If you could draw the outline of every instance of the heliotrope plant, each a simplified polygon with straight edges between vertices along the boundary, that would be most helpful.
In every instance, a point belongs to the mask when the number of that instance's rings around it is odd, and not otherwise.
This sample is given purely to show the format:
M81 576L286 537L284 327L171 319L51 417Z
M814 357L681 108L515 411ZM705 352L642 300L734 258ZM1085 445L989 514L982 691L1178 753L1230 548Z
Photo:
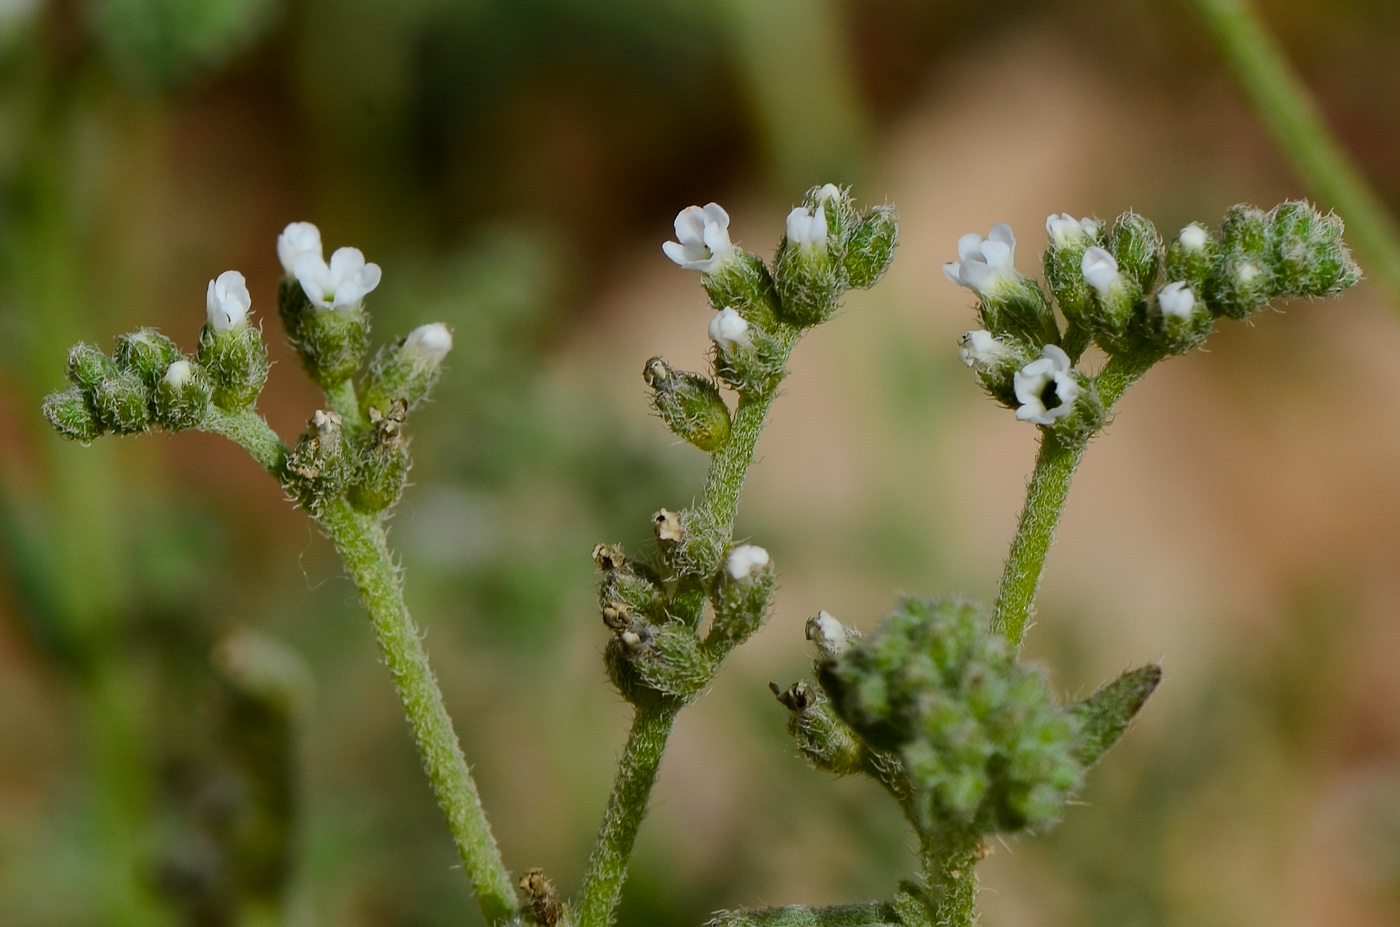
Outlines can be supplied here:
M682 210L663 252L682 268L697 271L712 308L710 370L679 371L657 356L642 368L654 409L672 431L711 457L703 492L692 506L654 514L655 546L638 557L606 543L595 548L607 672L635 715L605 815L577 896L566 901L538 868L513 883L501 858L404 598L381 522L401 496L410 463L404 431L408 416L428 397L453 340L446 326L432 323L382 347L368 364L369 320L363 301L380 283L380 269L350 247L325 260L316 226L294 222L279 237L279 314L288 339L327 400L289 447L253 408L267 375L267 357L243 275L229 270L208 284L206 322L193 358L151 328L118 337L112 356L80 343L68 355L69 388L46 399L44 413L59 433L85 443L107 433L197 429L223 434L247 449L314 519L340 553L368 612L429 776L488 925L607 927L614 918L637 834L676 716L708 687L728 654L763 626L773 603L776 569L766 549L734 540L734 515L755 448L799 338L838 310L845 290L877 284L893 258L899 227L892 207L857 208L846 190L830 184L811 190L787 218L786 233L771 264L732 244L727 213L716 204ZM1218 232L1192 223L1167 246L1149 221L1129 211L1109 225L1064 214L1049 217L1043 263L1049 292L1014 268L1016 239L1006 225L962 238L946 276L977 293L981 327L962 336L959 353L988 394L1042 432L1034 474L993 609L955 598L906 597L866 636L821 611L805 628L815 646L814 681L774 688L800 752L820 770L872 777L898 802L918 838L922 880L901 882L892 900L814 908L799 906L721 912L714 924L952 927L975 922L976 866L994 836L1043 831L1057 822L1090 768L1121 736L1161 679L1156 664L1130 671L1080 702L1061 704L1042 670L1017 659L1044 562L1076 465L1126 389L1158 361L1201 345L1221 317L1247 318L1278 298L1334 296L1359 279L1336 219L1295 201L1268 211L1232 208ZM1108 356L1097 373L1078 369L1091 341Z

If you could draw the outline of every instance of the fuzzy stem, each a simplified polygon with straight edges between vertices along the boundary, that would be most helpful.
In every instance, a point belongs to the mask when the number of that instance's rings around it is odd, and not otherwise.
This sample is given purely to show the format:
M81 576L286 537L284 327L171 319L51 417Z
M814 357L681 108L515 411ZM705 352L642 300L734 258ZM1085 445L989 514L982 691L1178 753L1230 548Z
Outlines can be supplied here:
M245 449L261 466L280 481L284 474L288 449L259 413L251 409L238 412L228 412L211 406L198 428L204 431L222 435Z
M620 898L636 836L655 782L667 741L682 703L673 699L637 708L602 825L590 856L579 898L577 921L578 927L601 927L610 923Z
M1315 102L1248 0L1190 0L1251 102L1298 175L1344 218L1349 234L1396 299L1400 301L1400 232L1388 211L1353 161L1330 133Z
M977 919L975 903L979 885L975 867L981 842L979 834L958 829L950 829L931 834L920 833L920 854L929 901L932 927L972 927Z
M364 423L360 411L359 402L353 382L348 379L324 390L330 410L340 415L344 426L353 431L362 427Z
M578 927L607 927L612 923L637 833L646 808L666 742L682 703L666 701L656 706L638 706L604 818L589 859L577 902ZM732 420L729 440L712 454L703 496L697 508L704 521L717 527L725 544L732 536L738 501L768 413L778 392L775 386L760 393L742 394ZM784 366L801 333L784 327L782 361Z
M992 627L1018 647L1024 636L1049 549L1066 502L1073 476L1082 458L1088 441L1070 447L1050 433L1044 432L1021 516L1001 580ZM1121 397L1162 355L1154 352L1113 357L1094 381L1106 411L1110 411Z
M517 903L511 879L500 854L417 629L403 599L401 577L393 563L384 530L377 516L356 513L341 499L319 514L318 522L342 558L369 616L396 690L406 712L417 748L488 926L518 923Z

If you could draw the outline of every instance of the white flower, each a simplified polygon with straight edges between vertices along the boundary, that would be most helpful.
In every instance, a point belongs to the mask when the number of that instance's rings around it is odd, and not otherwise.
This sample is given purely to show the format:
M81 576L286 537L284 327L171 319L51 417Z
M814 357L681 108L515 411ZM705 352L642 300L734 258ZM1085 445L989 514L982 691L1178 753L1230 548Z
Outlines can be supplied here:
M815 212L809 211L806 207L800 206L793 209L786 219L787 238L789 245L796 247L812 247L825 248L828 234L828 226L824 209L825 198L819 194Z
M729 215L718 203L710 203L703 207L691 206L678 213L674 225L677 240L662 243L665 255L684 269L712 272L718 264L734 250L729 237Z
M1192 223L1180 231L1178 238L1183 247L1189 250L1200 250L1206 246L1208 239L1208 231L1197 223Z
M286 274L290 275L294 274L297 260L304 255L314 255L318 261L323 260L323 249L320 231L314 224L307 222L295 222L287 225L277 239L277 254Z
M1095 246L1086 250L1081 261L1081 271L1086 282L1102 296L1107 297L1122 279L1115 256L1104 248Z
M1263 272L1259 266L1250 260L1239 260L1231 270L1237 284L1243 287L1251 285Z
M416 328L406 336L402 350L430 364L440 364L453 347L453 338L451 330L444 323L431 323Z
M976 234L963 235L958 242L959 261L944 264L944 273L951 282L971 289L983 296L988 296L1002 284L1014 282L1018 276L1014 266L1015 239L1010 227L1004 223L995 225L991 230L988 239Z
M827 183L820 188L816 195L817 202L820 204L832 199L837 199L841 197L841 189L836 185L831 183Z
M304 252L297 257L292 271L313 304L325 309L353 307L378 286L381 279L381 270L377 264L366 263L362 252L357 248L345 247L334 251L328 266L318 253Z
M209 282L206 298L208 323L215 332L224 332L246 326L251 300L244 276L240 272L229 270Z
M806 638L814 642L823 653L830 655L837 655L847 649L851 637L856 635L825 610L820 610L817 615L808 619L805 628Z
M965 365L971 367L979 364L986 365L1002 360L1010 355L1011 351L987 330L975 330L964 333L959 342L958 356Z
M1015 395L1021 404L1016 413L1018 419L1041 425L1049 425L1070 412L1082 389L1073 376L1069 356L1056 345L1046 345L1042 350L1042 357L1029 363L1014 375L1013 382Z
M725 567L731 578L737 581L745 581L750 579L770 563L770 557L766 549L753 545L741 545L732 549L726 560Z
M1192 316L1195 305L1195 297L1187 282L1179 282L1168 283L1157 294L1157 305L1163 316L1189 320Z
M712 341L726 351L732 351L737 347L748 343L749 339L748 333L749 323L732 308L726 307L716 314L709 324L708 333Z
M1052 244L1062 248L1077 244L1098 234L1099 224L1094 219L1086 218L1077 220L1067 213L1048 215L1046 222L1046 230Z
M187 359L177 359L167 366L163 379L168 385L176 389L181 388L193 378L193 367Z

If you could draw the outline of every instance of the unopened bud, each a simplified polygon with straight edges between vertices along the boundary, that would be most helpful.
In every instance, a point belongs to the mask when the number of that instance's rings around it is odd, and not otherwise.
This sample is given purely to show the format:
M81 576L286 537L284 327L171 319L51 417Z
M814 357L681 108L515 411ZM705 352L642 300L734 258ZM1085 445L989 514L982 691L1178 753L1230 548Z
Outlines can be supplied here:
M115 362L120 367L131 371L148 387L153 388L171 363L181 356L178 348L170 339L151 328L142 328L135 332L119 336L116 341Z
M898 243L899 228L897 214L894 208L889 206L878 206L871 209L853 232L848 243L844 262L849 284L852 288L864 289L874 286L884 275L891 263Z
M170 431L178 431L198 426L205 416L210 406L212 389L204 372L184 357L170 363L154 388L154 420Z
M831 657L839 655L849 647L852 640L860 637L859 633L846 627L829 613L822 609L817 615L809 618L805 626L805 635L808 640L814 642L823 656Z
M76 386L85 391L91 391L101 381L117 373L118 368L111 358L94 346L83 343L79 343L70 349L67 360L66 373L69 380Z
M1152 311L1148 311L1152 337L1173 354L1183 354L1205 342L1213 326L1214 318L1205 302L1197 298L1190 285L1184 281L1176 281L1163 286L1156 295Z
M786 235L780 247L775 264L775 273L782 317L786 321L801 328L815 325L829 318L838 306L841 295L848 285L844 268L845 242L839 231L832 228L827 216L828 203L835 210L849 209L848 199L837 187L829 184L809 191L802 205L791 210L786 221Z
M53 428L64 437L84 443L94 440L103 433L103 429L89 405L86 393L80 387L74 386L63 391L50 394L43 403L42 413Z
M674 433L704 451L711 452L725 443L730 433L730 416L728 408L715 383L697 374L675 371L658 356L648 361L644 368L644 378L653 391L652 405Z
M1107 246L1116 259L1120 271L1143 293L1151 292L1155 287L1161 265L1163 249L1161 236L1150 221L1130 210L1116 219L1107 239Z
M432 323L419 327L397 342L381 349L370 365L369 374L362 393L361 404L363 409L377 408L386 414L396 400L403 399L410 413L428 398L440 374L443 363L453 344L451 328L441 323Z
M212 387L213 402L222 409L234 412L253 406L266 381L269 368L267 352L258 329L246 323L249 300L242 299L247 293L240 274L228 272L209 285L209 319L200 332L197 354L199 364L205 369ZM218 284L231 274L236 274L238 281L226 281L222 290Z
M150 422L149 393L148 388L135 373L123 370L98 382L91 392L92 406L97 418L106 429L119 434L134 434L145 430Z
M752 635L766 620L775 583L770 557L766 549L753 545L740 545L731 549L714 583L711 599L715 617L705 645L712 654L721 655Z
M1166 268L1167 279L1187 283L1193 288L1204 292L1205 285L1214 270L1219 254L1219 244L1200 223L1191 223L1181 230L1167 251Z
M1091 328L1089 316L1093 305L1091 291L1082 271L1084 253L1087 249L1104 244L1103 227L1098 221L1087 218L1077 220L1067 213L1048 216L1046 225L1049 244L1042 257L1047 284L1068 321L1083 328Z

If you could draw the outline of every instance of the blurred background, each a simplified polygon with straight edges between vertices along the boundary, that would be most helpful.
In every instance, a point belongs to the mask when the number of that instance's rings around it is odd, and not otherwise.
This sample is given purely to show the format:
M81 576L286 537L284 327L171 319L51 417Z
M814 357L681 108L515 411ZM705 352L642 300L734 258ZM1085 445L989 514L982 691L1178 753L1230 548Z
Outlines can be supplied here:
M397 927L480 923L365 621L329 547L242 451L204 434L63 444L37 414L42 395L61 386L67 346L153 324L192 349L208 280L231 266L245 273L277 363L260 405L284 438L298 432L318 400L275 329L276 235L289 220L318 222L330 248L354 243L385 270L370 306L380 340L432 319L454 325L457 345L434 404L414 416L415 482L392 522L409 594L510 867L544 866L567 893L576 889L629 716L604 679L590 548L599 540L642 546L653 510L691 502L705 462L647 413L640 368L651 354L701 369L708 316L697 280L660 254L678 208L717 199L731 211L735 240L769 254L789 208L811 184L848 182L859 200L898 204L904 234L890 277L801 344L752 477L737 530L774 553L782 582L776 616L679 722L621 907L621 925L698 925L719 907L884 898L914 869L910 834L872 783L829 780L797 759L767 685L806 673L803 620L820 608L870 628L900 591L992 597L1034 453L1035 431L984 398L954 353L972 301L940 274L960 234L1007 220L1021 236L1020 268L1035 271L1048 212L1111 217L1131 206L1170 231L1244 201L1266 206L1308 192L1284 167L1180 0L719 0L0 0L0 924ZM1001 846L984 867L983 923L994 926L1394 925L1400 908L1400 321L1381 286L1365 282L1342 299L1221 326L1205 351L1170 361L1130 394L1077 478L1028 646L1066 695L1081 694L1130 665L1163 658L1167 682L1055 834ZM1260 4L1343 140L1391 203L1400 204L1400 9L1391 0L1269 0Z

